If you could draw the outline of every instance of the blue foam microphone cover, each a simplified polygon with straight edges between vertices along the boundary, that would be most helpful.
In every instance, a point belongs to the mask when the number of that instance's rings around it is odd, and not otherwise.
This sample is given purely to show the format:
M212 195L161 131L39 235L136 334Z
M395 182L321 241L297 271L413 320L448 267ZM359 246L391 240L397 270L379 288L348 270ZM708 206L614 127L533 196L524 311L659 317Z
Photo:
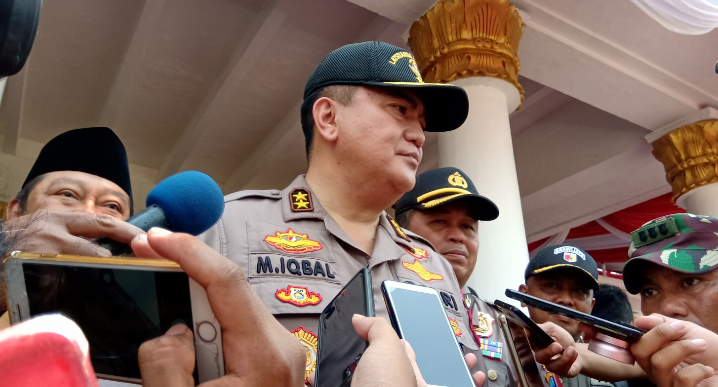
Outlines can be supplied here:
M198 235L210 228L219 220L224 210L224 197L220 189L214 180L204 173L196 171L185 171L169 177L158 184L148 195L146 201L147 208L156 205L163 210L168 222L168 226L171 231L187 233L194 235Z
M224 197L216 182L206 174L195 171L185 171L172 176L162 181L149 192L146 201L146 209L130 218L126 221L145 231L153 227L161 227L174 232L181 232L193 235L198 235L210 228L219 220L224 210ZM95 243L111 251L112 256L132 254L131 247L108 238L102 238L95 241Z

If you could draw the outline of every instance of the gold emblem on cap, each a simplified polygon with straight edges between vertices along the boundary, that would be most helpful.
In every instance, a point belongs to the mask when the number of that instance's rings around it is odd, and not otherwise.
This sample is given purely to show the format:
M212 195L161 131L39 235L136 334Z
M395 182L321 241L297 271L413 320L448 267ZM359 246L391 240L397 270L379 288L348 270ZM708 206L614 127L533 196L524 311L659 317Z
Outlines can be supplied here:
M448 179L449 184L453 186L461 187L465 189L468 188L468 184L464 178L458 173L460 172L455 172L455 173L449 176Z
M390 65L396 65L399 60L403 58L409 59L409 67L412 72L416 75L416 80L421 83L424 83L420 73L416 62L411 54L407 52L404 51L393 54L389 61Z

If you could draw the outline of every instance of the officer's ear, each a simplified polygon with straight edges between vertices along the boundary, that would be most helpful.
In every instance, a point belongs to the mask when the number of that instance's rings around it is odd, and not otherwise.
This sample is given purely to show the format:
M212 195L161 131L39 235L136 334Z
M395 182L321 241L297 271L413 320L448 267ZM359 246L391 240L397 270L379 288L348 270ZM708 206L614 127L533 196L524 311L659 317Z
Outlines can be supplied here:
M335 142L338 137L337 112L340 104L327 97L320 97L314 104L312 112L315 124L316 133L327 142Z
M519 292L526 294L528 294L527 284L521 284L518 289ZM521 305L522 307L526 307L527 306L526 304L522 302Z
M7 213L6 215L8 220L9 220L17 218L22 215L20 209L20 202L15 198L13 198L10 202L7 208Z

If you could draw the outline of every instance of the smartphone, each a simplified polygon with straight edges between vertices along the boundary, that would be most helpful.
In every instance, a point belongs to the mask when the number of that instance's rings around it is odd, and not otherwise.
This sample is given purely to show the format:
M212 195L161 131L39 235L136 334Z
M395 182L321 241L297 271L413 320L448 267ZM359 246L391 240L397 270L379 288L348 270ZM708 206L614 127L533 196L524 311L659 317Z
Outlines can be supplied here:
M496 300L494 303L494 307L500 312L504 314L509 321L522 327L530 332L533 339L541 348L545 348L555 342L551 336L549 335L519 309L512 305L506 303L500 300Z
M97 377L122 382L141 383L137 354L139 346L144 342L162 335L176 323L185 323L194 333L196 353L195 382L199 383L223 376L224 368L220 328L211 310L204 289L186 275L176 263L166 260L154 259L89 257L62 255L34 254L14 252L5 260L3 273L6 283L10 321L15 324L43 314L58 313L73 320L83 331L89 341L91 362Z
M416 361L422 376L429 386L434 387L442 386L459 387L476 387L464 358L462 350L450 324L443 306L439 293L434 288L393 281L384 281L381 286L382 292L389 314L391 322L399 337L405 339L412 347L416 355Z
M353 277L329 303L320 315L318 334L318 357L315 381L315 387L340 387L349 386L358 362L368 346L368 342L356 333L352 323L352 315L358 314L370 317L374 317L374 308L373 291L370 271L365 267Z
M596 328L599 333L622 340L629 343L639 340L646 331L642 329L626 324L606 320L565 307L510 289L506 289L505 294L508 297L522 302L530 306L547 312L556 314L571 318Z
M543 379L536 362L525 331L523 327L507 319L507 315L499 315L498 320L498 324L506 339L506 347L508 350L518 377L520 387L544 387Z

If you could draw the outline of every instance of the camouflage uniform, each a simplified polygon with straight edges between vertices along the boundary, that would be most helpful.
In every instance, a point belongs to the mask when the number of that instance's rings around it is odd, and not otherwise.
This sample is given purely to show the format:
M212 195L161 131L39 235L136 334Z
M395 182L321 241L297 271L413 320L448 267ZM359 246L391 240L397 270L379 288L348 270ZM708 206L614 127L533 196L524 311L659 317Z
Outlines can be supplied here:
M648 262L683 273L705 273L718 268L718 218L688 214L674 214L655 219L647 223L637 230L631 233L632 240L629 250L630 260L624 265L623 278L626 289L633 294L638 294L642 285L642 262Z

